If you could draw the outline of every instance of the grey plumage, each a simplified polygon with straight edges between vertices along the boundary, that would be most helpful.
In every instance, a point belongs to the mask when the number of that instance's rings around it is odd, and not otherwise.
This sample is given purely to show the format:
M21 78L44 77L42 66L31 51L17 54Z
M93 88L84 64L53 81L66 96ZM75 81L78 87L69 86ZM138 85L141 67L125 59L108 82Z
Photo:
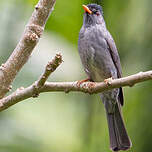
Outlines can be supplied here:
M111 35L108 31L106 27L105 21L104 21L102 9L99 5L95 4L91 4L87 5L88 9L92 12L91 14L86 11L84 14L83 23L82 27L80 31L79 36L78 46L80 57L86 73L91 80L97 82L103 81L103 80L111 77L114 78L118 78L122 77L121 66L119 57L115 43ZM117 88L119 89L115 89L101 93L101 95L100 95L105 107L107 118L109 130L110 142L110 146L113 151L126 150L130 148L131 147L131 143L126 131L122 117L121 112L121 107L123 104L123 95L122 88Z

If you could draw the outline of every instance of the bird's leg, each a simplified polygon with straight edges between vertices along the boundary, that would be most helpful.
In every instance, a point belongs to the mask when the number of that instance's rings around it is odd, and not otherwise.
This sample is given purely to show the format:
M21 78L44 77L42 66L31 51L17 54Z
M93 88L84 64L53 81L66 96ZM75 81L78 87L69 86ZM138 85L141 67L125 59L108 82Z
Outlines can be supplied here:
M77 81L77 85L80 87L81 84L85 82L91 81L93 81L89 78L86 79Z
M114 79L111 77L104 80L104 81L107 85L111 85L111 81Z

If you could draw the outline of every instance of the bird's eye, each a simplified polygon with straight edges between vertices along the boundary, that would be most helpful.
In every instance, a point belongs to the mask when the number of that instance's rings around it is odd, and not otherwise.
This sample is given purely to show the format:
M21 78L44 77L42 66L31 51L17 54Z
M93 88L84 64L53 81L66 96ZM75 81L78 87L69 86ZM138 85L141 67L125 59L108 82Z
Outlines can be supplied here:
M100 15L99 11L95 9L92 9L93 14L97 15L98 17Z

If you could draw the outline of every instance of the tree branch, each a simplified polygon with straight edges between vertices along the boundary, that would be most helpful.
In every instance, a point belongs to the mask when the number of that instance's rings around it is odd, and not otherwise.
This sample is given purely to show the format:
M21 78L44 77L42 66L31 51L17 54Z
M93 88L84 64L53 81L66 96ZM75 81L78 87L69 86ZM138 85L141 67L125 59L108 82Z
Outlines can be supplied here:
M35 82L35 85L32 85L36 88L34 89L35 91L35 95L34 93L33 97L37 97L38 96L40 92L39 91L44 85L51 73L53 73L56 69L62 62L62 58L61 54L56 54L56 55L52 61L48 62L48 64L47 64L44 72L40 77L38 80L38 81Z
M17 89L15 92L8 96L0 100L0 111L1 111L20 101L21 101L30 97L38 97L39 94L41 89L43 88L46 81L50 75L50 74L54 72L58 66L62 63L62 58L61 54L56 54L56 56L47 64L43 74L39 77L39 79L32 84L32 85L27 88L24 89L23 87Z
M136 74L122 78L118 79L111 80L110 84L103 82L95 83L97 82L87 82L83 83L80 85L78 85L78 82L47 82L41 87L37 88L37 90L36 90L38 94L44 92L45 92L63 91L67 93L71 91L76 91L93 94L94 93L100 93L104 91L110 90L110 89L122 87L126 86L130 86L131 87L137 83L144 82L142 81L152 80L152 70L150 71L144 72L140 72ZM0 100L0 111L4 110L13 105L21 101L31 97L35 97L35 83L32 84L32 85L24 89L25 88L21 88L16 91L10 95ZM61 63L60 61L58 65ZM40 80L41 82L41 77ZM39 80L38 81L39 83Z
M11 84L15 78L15 77L20 70L27 61L31 54L34 48L38 42L44 30L44 27L48 18L52 11L56 0L39 0L38 4L35 7L35 9L26 27L22 37L21 38L18 44L9 58L6 62L6 63L1 65L0 70L0 98L3 98L6 93L11 90Z

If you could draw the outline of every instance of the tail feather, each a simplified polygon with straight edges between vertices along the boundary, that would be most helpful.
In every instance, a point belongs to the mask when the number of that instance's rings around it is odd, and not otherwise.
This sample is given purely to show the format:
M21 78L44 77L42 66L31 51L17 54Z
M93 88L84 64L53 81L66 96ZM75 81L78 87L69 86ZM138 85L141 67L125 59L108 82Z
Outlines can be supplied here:
M114 113L108 113L108 109L106 107L108 106L105 106L107 117L109 132L110 142L110 146L113 151L126 150L128 150L131 146L131 142L128 136L123 120L120 109L119 105L118 105L119 103L118 102L115 106L114 111Z

